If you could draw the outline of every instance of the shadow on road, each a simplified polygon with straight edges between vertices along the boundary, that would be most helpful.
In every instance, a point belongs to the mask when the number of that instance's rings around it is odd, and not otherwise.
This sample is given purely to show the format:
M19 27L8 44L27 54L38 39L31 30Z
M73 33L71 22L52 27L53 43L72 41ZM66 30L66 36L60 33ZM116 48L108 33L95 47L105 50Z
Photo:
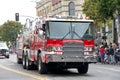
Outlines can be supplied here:
M48 74L48 76L52 76L50 77L55 76L63 76L61 77L66 76L72 76L70 77L75 76L73 77L78 76L87 76L88 77L93 76L87 73L88 74L82 74L78 73L75 69L67 69L69 70L65 69L67 70L62 70L50 71Z

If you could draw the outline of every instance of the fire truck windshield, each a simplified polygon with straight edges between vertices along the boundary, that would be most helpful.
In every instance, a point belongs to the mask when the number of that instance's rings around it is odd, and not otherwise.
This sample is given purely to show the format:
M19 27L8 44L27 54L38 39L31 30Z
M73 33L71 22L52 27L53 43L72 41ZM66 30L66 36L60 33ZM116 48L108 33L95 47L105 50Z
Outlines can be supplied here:
M94 27L93 22L89 22L88 20L88 22L84 21L63 21L65 22L61 21L48 21L46 27L46 34L47 38L63 39L93 39L94 35Z

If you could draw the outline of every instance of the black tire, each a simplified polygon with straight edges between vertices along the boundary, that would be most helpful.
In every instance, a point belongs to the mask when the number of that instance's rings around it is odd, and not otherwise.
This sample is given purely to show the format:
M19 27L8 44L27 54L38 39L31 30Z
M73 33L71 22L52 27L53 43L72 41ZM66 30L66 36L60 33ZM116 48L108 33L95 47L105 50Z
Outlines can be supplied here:
M31 70L32 66L30 63L31 63L28 57L28 54L26 57L26 68L27 70Z
M81 64L80 68L79 66L78 69L77 69L80 74L86 74L88 71L89 64L88 63L83 63L85 64Z
M22 64L22 60L18 58L17 57L17 62L18 64Z
M38 70L39 74L47 74L48 70L47 68L47 64L44 64L41 59L39 55L38 62Z
M9 59L9 55L8 55L5 57Z
M26 69L26 55L23 54L23 58L22 56L23 60L22 61L23 69Z
M20 58L19 59L17 55L17 62L18 64L22 64L22 60Z

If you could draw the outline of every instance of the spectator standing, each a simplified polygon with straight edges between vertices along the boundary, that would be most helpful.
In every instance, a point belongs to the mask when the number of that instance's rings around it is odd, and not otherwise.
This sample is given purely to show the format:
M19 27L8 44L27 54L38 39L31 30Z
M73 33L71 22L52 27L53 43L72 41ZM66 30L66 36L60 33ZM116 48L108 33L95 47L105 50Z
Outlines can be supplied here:
M109 64L110 62L110 52L108 47L106 47L105 50L105 63Z
M105 54L105 50L104 46L101 46L100 51L100 53L101 63L103 63L104 65L105 61L104 62Z
M95 54L97 57L97 61L100 62L101 61L100 58L99 51L99 47L96 43L95 48Z
M114 60L116 64L118 61L116 55L117 54L119 53L119 48L117 43L113 43L114 55Z
M108 45L106 41L104 44L104 48L108 48Z
M113 64L115 63L114 50L113 46L110 46L109 52L110 54L110 61L111 59L110 63Z

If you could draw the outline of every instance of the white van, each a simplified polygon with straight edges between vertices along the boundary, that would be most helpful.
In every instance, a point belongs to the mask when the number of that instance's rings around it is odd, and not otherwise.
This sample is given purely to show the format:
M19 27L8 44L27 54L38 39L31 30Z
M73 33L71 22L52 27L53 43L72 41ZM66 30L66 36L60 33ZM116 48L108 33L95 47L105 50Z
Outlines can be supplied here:
M3 57L9 58L9 49L6 43L7 42L0 42L0 58L5 58Z

